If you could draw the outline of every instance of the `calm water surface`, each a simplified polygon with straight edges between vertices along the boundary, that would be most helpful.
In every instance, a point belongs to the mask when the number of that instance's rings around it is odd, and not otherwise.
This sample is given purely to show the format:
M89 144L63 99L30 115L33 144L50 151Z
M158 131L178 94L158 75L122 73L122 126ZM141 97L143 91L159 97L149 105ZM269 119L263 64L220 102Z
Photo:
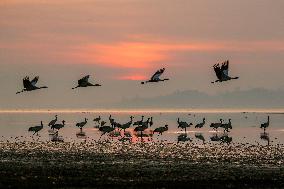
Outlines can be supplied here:
M269 144L284 144L284 114L249 113L230 113L226 112L222 113L177 113L161 112L157 113L139 112L126 112L120 113L116 112L92 113L69 113L67 112L61 113L24 113L0 113L0 140L3 141L10 140L8 141L21 140L27 141L36 140L47 141L51 139L51 136L49 132L50 128L47 126L50 120L52 120L56 114L58 115L58 123L65 119L66 123L64 128L60 129L59 134L66 142L70 141L83 142L81 141L104 140L108 139L115 140L120 140L123 136L123 130L121 133L122 137L113 137L107 134L101 137L101 133L96 126L97 124L92 120L96 117L100 116L109 126L109 115L111 114L115 121L123 124L129 121L131 115L134 116L134 121L141 120L141 115L145 116L145 120L149 117L153 117L154 125L145 132L149 134L155 128L169 124L169 130L162 135L154 134L154 136L144 137L143 141L154 141L177 142L180 135L184 134L183 130L177 128L177 118L179 117L181 121L192 122L194 125L187 129L187 138L190 138L192 143L202 144L204 142L195 136L203 136L206 142L221 142L219 141L212 141L212 139L224 136L223 130L221 128L216 132L208 126L213 122L219 122L220 118L227 122L229 118L232 119L232 125L233 129L225 136L231 137L233 143L246 143L267 145L269 137ZM38 135L34 135L30 132L28 132L28 127L39 125L42 120L44 124L44 129L40 131ZM88 118L88 124L82 129L86 136L79 136L76 134L80 133L80 129L74 125L78 122L83 122L84 118ZM131 128L126 130L130 135L129 139L134 142L140 142L140 137L133 131L134 127L133 125ZM266 137L263 137L263 130L259 128L261 123L266 122L268 114L270 117L270 125L266 132ZM204 127L200 129L193 128L196 124L201 122L204 117L206 118L206 123Z

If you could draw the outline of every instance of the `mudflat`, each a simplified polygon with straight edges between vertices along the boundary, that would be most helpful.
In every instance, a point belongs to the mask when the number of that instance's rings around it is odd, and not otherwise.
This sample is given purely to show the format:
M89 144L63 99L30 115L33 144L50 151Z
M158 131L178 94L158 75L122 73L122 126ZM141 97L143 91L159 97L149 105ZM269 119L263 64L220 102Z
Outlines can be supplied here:
M268 146L241 144L210 144L198 145L190 143L138 143L134 144L125 142L110 142L112 141L79 143L67 142L60 143L48 142L6 142L0 142L0 187L21 188L29 188L33 187L42 188L51 188L55 187L68 188L74 188L78 187L87 188L149 188L170 188L177 187L210 188L216 187L221 188L280 188L284 187L284 145L272 145Z

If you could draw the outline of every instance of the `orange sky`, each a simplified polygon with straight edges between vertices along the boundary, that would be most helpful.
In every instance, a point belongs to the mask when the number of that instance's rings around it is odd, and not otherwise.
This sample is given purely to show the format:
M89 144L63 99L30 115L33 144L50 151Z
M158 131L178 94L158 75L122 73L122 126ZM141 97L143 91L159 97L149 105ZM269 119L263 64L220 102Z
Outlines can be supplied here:
M98 92L98 99L104 99L106 94L117 100L125 96L147 96L168 94L177 90L195 89L210 93L231 90L238 88L244 89L258 87L277 89L284 89L283 79L284 61L284 23L283 0L252 0L248 1L208 0L157 0L153 1L143 0L63 0L59 1L47 0L1 0L0 5L0 78L0 83L8 88L2 92L6 98L15 90L15 86L21 85L21 79L26 75L40 75L43 82L49 79L58 91L62 90L57 82L62 82L70 88L75 80L86 74L92 75L94 80L109 84L108 93ZM221 88L208 88L208 83L215 78L212 65L227 59L231 59L230 72L234 75L241 75L242 79ZM139 80L145 80L161 67L166 67L165 77L172 78L166 87L144 90L134 89L133 93L127 92L129 86L135 87ZM115 88L120 93L112 94L111 88ZM4 97L3 104L7 101Z
M195 52L199 51L200 52L253 52L251 53L259 52L257 53L266 52L284 52L284 42L278 41L277 42L271 41L257 41L255 42L219 42L195 43L197 42L189 43L178 43L174 42L170 43L166 43L134 42L126 42L106 44L96 44L86 45L75 51L77 52L71 52L69 56L75 56L79 62L95 64L100 64L109 67L138 68L156 67L152 64L158 63L172 61L171 57L170 52L182 51Z

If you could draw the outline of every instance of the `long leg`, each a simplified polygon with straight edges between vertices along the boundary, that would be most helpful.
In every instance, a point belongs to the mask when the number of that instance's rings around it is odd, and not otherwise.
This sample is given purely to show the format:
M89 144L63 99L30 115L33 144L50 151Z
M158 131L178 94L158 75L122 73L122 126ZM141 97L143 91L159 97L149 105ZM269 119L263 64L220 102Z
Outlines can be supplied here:
M105 133L106 132L102 133L99 139L100 141L101 138Z

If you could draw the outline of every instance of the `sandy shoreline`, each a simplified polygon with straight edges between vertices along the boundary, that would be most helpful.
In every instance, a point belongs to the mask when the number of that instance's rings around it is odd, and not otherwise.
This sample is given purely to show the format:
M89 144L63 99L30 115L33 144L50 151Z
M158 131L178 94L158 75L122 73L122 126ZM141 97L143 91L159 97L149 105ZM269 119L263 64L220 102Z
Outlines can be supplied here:
M127 187L147 187L151 186L155 188L183 186L184 185L198 187L209 187L213 186L221 188L232 187L250 187L255 188L278 187L284 187L284 145L268 146L244 145L203 145L197 146L192 144L136 143L138 144L103 142L77 143L26 142L0 142L0 187L38 187L42 188L59 187L111 187L113 186L122 188Z

